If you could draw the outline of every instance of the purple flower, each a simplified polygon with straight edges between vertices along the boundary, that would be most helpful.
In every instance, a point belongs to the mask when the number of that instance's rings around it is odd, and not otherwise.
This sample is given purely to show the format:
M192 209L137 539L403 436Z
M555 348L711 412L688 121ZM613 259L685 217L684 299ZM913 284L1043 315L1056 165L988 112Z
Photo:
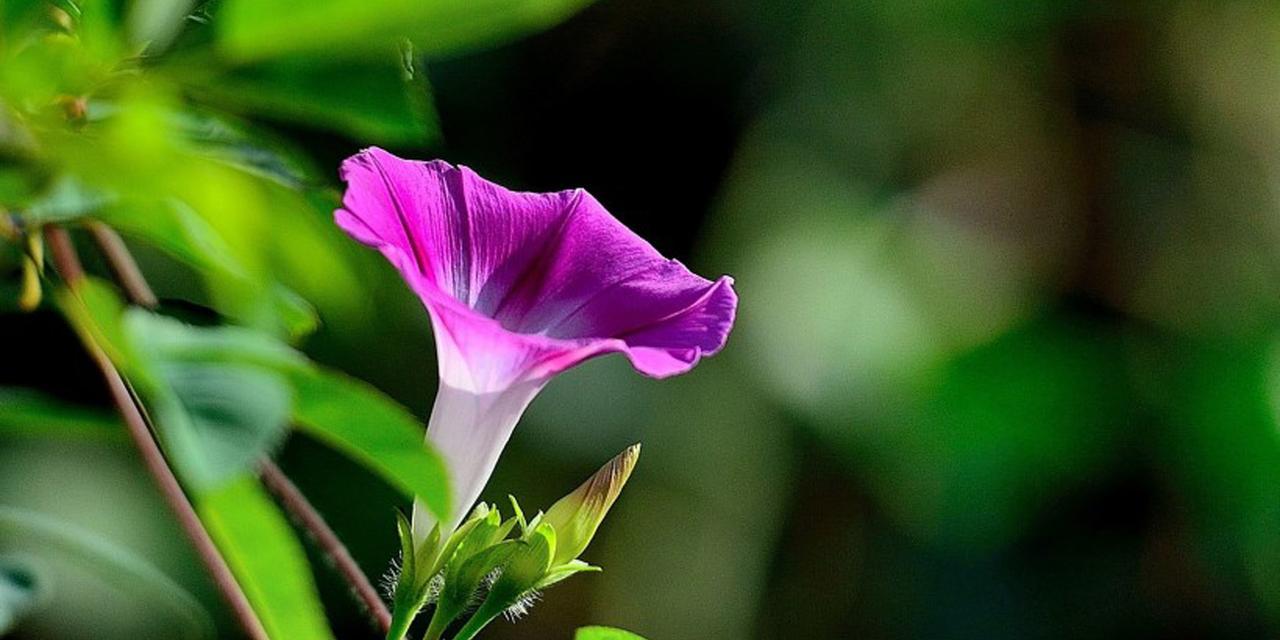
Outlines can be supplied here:
M639 372L659 379L685 372L723 347L735 317L737 298L728 275L712 282L667 259L619 222L592 196L581 189L551 193L513 192L480 177L469 169L438 161L408 161L374 147L345 160L340 173L349 187L334 220L352 237L377 249L396 267L430 313L437 345L440 385L426 435L447 460L453 482L453 511L444 531L454 528L477 498L519 418L534 396L553 376L597 355L622 352ZM422 536L430 529L425 513L415 512L415 532Z

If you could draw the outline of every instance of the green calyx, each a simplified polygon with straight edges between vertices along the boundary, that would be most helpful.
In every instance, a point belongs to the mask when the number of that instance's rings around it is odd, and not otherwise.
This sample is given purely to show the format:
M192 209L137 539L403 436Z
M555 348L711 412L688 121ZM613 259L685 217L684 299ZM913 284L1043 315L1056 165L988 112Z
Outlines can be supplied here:
M397 514L401 546L401 565L394 582L392 624L388 640L404 639L415 616L430 606L431 614L424 640L469 640L500 615L519 616L526 611L540 591L577 573L601 570L576 558L585 549L626 482L638 459L639 445L633 446L613 459L577 489L557 502L545 515L541 511L528 520L515 497L510 497L513 515L504 520L497 505L480 503L460 526L446 538L437 526L421 543L414 543L411 524L403 514ZM445 635L460 624L453 636Z

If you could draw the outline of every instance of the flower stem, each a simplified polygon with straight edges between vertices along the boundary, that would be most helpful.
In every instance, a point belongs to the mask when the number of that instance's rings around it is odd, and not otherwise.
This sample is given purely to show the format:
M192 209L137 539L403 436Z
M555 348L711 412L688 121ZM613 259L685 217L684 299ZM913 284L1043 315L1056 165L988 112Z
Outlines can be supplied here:
M270 640L264 627L181 487L153 437L147 423L126 382L102 349L95 343L88 340L86 346L106 381L112 400L144 462L166 503L174 513L182 530L191 541L196 552L226 602L248 637L254 640ZM68 286L74 290L83 282L84 273L67 232L61 227L50 225L44 231L57 270Z
M475 637L478 633L499 615L502 611L490 611L491 607L487 607L482 603L454 638L454 640L470 640Z
M387 631L386 640L403 640L410 629L410 626L417 614L418 609L415 607L397 607L392 614L390 624Z
M392 620L391 615L377 591L348 550L322 516L276 464L267 457L260 462L261 477L266 487L272 492L298 525L305 529L346 582L354 595L381 630L388 631ZM150 308L158 307L158 300L127 246L113 229L101 222L90 222L89 229L111 271L131 302L139 306Z
M433 614L427 630L424 636L423 640L440 640L450 621L443 616ZM437 607L436 614L440 611Z
M386 605L348 550L316 509L273 461L265 458L260 463L261 477L265 485L274 495L300 526L307 530L328 559L347 582L353 593L383 632L391 632L393 618Z

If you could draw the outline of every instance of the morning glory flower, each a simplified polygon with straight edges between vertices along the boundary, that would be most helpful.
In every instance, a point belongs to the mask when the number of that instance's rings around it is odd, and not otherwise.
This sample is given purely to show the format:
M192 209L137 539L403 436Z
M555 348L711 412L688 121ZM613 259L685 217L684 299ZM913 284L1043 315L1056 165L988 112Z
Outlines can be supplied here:
M723 347L735 317L737 298L728 275L712 282L693 273L677 261L664 258L648 243L617 221L593 196L580 189L548 193L514 192L487 180L466 167L439 161L409 161L372 147L344 161L340 173L347 186L342 207L335 212L336 223L353 238L380 251L423 302L432 320L439 362L439 387L426 436L445 458L452 482L453 510L441 528L453 531L478 497L524 409L552 377L590 358L614 352L625 355L637 371L657 379L683 373ZM415 508L414 538L423 539L434 523L424 511Z

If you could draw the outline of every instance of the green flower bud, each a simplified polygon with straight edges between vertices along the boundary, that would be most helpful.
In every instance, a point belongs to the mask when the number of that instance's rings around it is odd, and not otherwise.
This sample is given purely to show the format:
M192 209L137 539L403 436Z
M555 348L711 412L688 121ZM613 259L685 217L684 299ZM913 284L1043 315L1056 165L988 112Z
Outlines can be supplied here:
M552 567L563 565L577 558L589 544L597 529L623 488L638 460L641 445L635 444L615 457L573 492L558 501L546 513L541 522L552 525L556 533L556 547Z

